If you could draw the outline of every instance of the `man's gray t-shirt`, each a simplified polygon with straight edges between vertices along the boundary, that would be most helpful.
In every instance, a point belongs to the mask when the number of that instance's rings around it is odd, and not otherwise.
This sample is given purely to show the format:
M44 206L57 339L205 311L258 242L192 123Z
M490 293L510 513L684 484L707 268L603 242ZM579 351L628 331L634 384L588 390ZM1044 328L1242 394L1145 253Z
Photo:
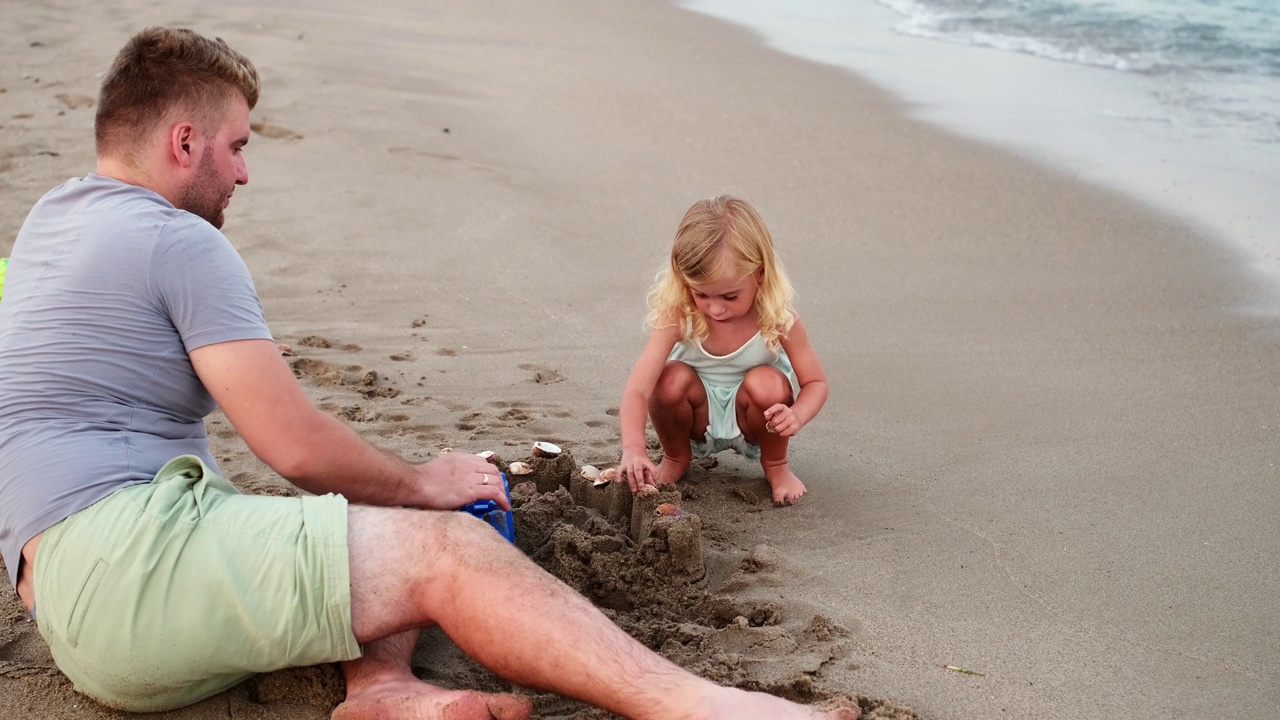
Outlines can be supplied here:
M125 486L149 481L166 462L182 454L195 454L215 470L203 419L216 405L195 373L186 353L203 346L234 340L271 338L254 285L244 262L223 234L199 216L177 209L157 193L92 173L54 188L36 204L20 230L12 252L0 308L0 550L14 585L22 547L31 537Z

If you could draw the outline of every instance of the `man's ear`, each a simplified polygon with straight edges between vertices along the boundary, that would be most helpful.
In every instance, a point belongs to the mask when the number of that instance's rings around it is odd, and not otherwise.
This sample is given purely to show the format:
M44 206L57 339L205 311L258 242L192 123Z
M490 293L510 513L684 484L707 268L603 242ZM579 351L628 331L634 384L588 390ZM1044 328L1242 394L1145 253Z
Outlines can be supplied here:
M191 122L180 122L171 127L169 135L169 150L178 165L184 169L195 165L198 159L196 151L196 140L197 130Z

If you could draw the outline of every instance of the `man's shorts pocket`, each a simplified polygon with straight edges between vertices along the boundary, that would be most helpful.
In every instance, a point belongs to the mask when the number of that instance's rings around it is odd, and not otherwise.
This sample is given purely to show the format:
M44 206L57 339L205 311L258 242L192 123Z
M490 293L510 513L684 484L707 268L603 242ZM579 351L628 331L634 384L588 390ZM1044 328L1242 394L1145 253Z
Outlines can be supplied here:
M66 634L67 643L73 648L78 647L81 629L90 606L99 587L109 567L108 563L100 558L93 566L74 602L69 618Z

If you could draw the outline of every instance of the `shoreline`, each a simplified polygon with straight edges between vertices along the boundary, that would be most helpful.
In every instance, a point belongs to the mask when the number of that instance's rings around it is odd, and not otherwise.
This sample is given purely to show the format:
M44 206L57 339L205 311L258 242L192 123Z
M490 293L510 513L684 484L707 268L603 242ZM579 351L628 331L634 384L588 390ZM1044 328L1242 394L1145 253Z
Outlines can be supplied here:
M617 458L617 397L643 340L644 295L683 210L695 199L727 190L751 197L771 227L832 389L826 408L793 443L794 465L811 494L792 509L758 509L741 501L710 503L715 578L763 544L777 554L779 573L741 598L773 603L790 622L820 614L848 631L849 654L824 661L814 675L827 685L911 704L926 718L1260 716L1280 702L1275 627L1280 626L1276 470L1280 376L1268 323L1229 312L1249 300L1234 256L1187 225L1115 193L912 119L910 105L846 72L772 51L745 29L664 4L600 5L583 0L424 7L402 0L363 16L324 0L275 8L159 6L144 11L15 7L18 31L0 41L6 104L30 118L2 118L0 249L7 249L31 202L60 181L92 169L91 111L56 98L95 93L95 78L129 34L148 22L182 23L225 38L259 65L265 90L253 117L301 137L254 136L248 151L250 184L235 195L225 229L253 272L276 338L332 365L375 369L396 397L353 397L354 388L307 380L308 394L378 443L423 461L445 446L512 453L532 440L551 440L597 466ZM37 719L114 717L59 685L8 593L0 639L19 667L0 677L0 705ZM272 492L278 481L216 417L209 424L223 472L242 487ZM715 472L689 481L707 502L719 499L721 478L751 493L764 486L757 467L726 455ZM325 718L324 697L293 688L291 718ZM170 717L212 720L243 701L234 694ZM979 677L946 671L946 664L986 673Z
M1280 192L1280 165L1265 158L1280 159L1280 149L1253 136L1258 128L1217 127L1212 134L1197 124L1207 120L1163 106L1157 98L1166 91L1142 76L1025 54L903 34L895 29L904 17L874 0L863 0L839 11L820 2L782 14L762 3L727 3L714 0L682 0L676 6L750 29L766 47L815 63L832 65L887 91L907 106L906 114L948 132L1047 167L1052 171L1123 195L1203 234L1206 240L1238 255L1241 280L1255 289L1257 297L1240 310L1280 319L1280 246L1272 229L1280 220L1271 198ZM821 24L810 14L830 13Z

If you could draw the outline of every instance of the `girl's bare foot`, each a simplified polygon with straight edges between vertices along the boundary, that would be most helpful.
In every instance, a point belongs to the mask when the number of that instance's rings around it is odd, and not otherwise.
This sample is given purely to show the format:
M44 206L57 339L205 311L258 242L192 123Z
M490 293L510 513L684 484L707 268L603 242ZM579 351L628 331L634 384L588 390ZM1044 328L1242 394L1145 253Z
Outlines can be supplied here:
M672 485L679 481L686 473L692 461L692 457L677 459L665 454L656 468L657 474L657 486Z
M349 691L347 699L332 712L331 720L526 720L532 716L531 700L508 694L493 694L461 690L449 690L415 680L386 681L362 688L354 694Z
M807 492L807 488L791 470L787 461L762 465L767 479L771 487L774 505L789 505Z

